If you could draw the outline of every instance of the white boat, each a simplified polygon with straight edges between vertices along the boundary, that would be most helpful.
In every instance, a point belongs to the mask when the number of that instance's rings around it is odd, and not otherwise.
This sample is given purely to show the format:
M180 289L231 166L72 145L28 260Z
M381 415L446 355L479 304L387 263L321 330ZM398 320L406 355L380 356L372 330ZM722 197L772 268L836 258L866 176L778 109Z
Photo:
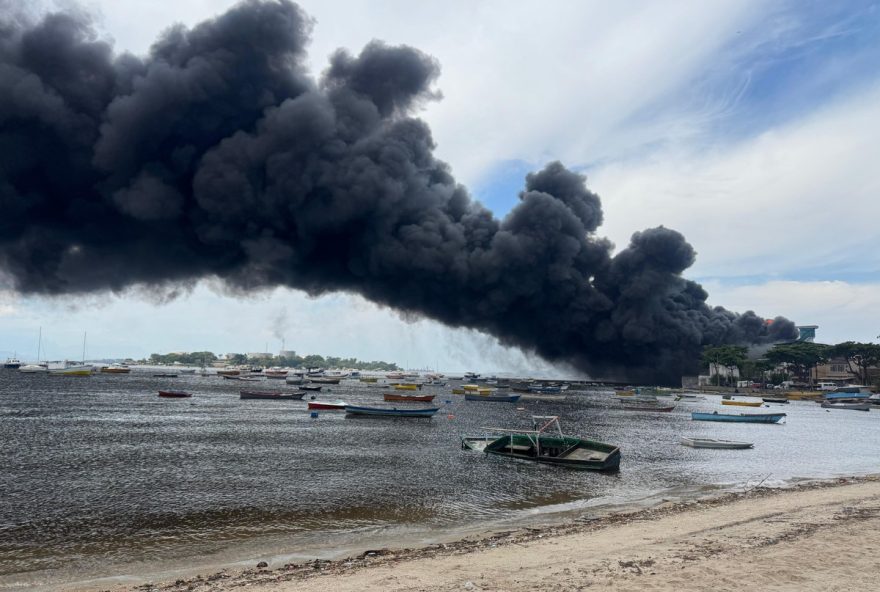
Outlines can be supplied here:
M525 393L521 393L520 396L520 401L537 401L558 402L562 402L566 401L568 395L553 395L543 394Z
M37 363L35 364L19 365L18 371L24 373L44 373L48 372L48 364L40 363L41 347L41 327L39 327L38 342Z
M17 358L13 356L13 357L7 359L3 367L6 369L17 369L21 367L21 362Z
M753 443L734 441L703 438L682 437L679 442L683 445L696 448L732 449L745 449L753 447Z
M93 372L93 366L80 364L78 365L71 365L60 368L53 368L48 370L49 374L53 375L76 376L91 376Z

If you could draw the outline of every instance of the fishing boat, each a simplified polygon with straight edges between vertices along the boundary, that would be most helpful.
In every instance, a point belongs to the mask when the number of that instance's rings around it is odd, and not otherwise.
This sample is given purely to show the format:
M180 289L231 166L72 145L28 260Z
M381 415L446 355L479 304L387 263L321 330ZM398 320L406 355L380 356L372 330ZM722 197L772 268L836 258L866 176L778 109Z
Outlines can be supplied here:
M335 377L318 376L312 377L310 375L309 382L316 384L332 384L336 385L340 383L341 378Z
M872 404L867 402L863 403L846 403L826 402L822 402L820 407L827 409L840 409L847 410L866 411L870 411Z
M14 357L7 358L3 366L6 369L18 369L22 366L21 361Z
M620 449L613 445L564 435L558 421L558 416L533 416L533 430L515 430L499 428L483 428L489 431L502 434L499 436L478 438L466 437L461 440L463 448L482 451L487 454L576 469L603 471L615 471L619 469L620 459ZM554 426L556 433L551 433Z
M313 410L340 411L345 411L347 404L341 401L335 402L309 401L307 405L308 409Z
M763 403L763 401L754 401L732 400L722 400L721 403L722 405L735 406L760 407Z
M182 391L165 391L161 390L157 392L159 397L168 398L186 398L194 396L190 393Z
M747 449L753 447L753 443L705 438L682 437L680 440L681 445L697 448L730 449Z
M305 392L293 393L289 393L265 391L244 390L240 390L240 399L255 399L278 400L301 400L306 393Z
M100 370L101 373L108 374L127 374L131 372L131 368L125 365L117 364L111 364L113 365L102 367Z
M323 387L319 385L302 385L298 387L302 390L309 391L320 391Z
M270 379L286 379L289 371L285 370L276 368L269 368L261 373Z
M777 423L785 417L786 413L755 413L749 414L745 413L735 414L720 414L717 412L707 413L709 412L692 412L692 420L700 421L737 422L760 423Z
M521 395L517 394L516 395L486 394L487 395L479 394L467 393L464 398L468 401L497 402L504 402L515 403L520 399Z
M405 395L390 393L383 394L383 399L386 401L413 402L429 402L434 401L435 395Z
M384 417L417 418L430 418L438 412L440 408L403 409L380 407L368 407L347 405L345 408L346 413L350 415Z
M788 398L778 397L765 397L761 399L764 403L783 404L788 404L789 402Z

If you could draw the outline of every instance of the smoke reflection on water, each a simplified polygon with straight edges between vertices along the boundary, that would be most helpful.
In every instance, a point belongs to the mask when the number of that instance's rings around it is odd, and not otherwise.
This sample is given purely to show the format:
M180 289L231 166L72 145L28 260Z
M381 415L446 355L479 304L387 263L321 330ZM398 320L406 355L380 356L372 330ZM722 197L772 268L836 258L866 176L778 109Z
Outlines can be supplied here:
M447 388L427 387L444 408L433 420L361 419L326 413L310 419L303 402L240 401L236 392L244 384L212 377L153 378L148 372L81 379L0 371L0 450L3 460L0 488L0 587L29 575L63 570L91 576L115 574L121 564L204 558L246 544L255 550L263 540L289 554L314 545L352 545L360 538L455 530L527 515L546 506L580 508L702 486L744 483L769 476L774 480L876 472L877 413L826 412L813 403L793 403L786 408L788 425L743 425L690 422L690 410L719 407L717 397L696 403L680 403L671 414L622 411L608 392L575 392L565 404L531 403L520 405L466 402ZM480 433L480 426L528 427L530 414L560 414L565 431L619 445L624 455L619 475L569 471L493 458L459 449L459 435ZM682 434L754 441L754 451L693 450L677 444ZM351 381L316 396L362 403L380 401L382 390ZM171 386L194 392L193 399L159 400L155 391ZM846 439L849 454L841 455L836 444ZM262 388L279 387L270 380Z

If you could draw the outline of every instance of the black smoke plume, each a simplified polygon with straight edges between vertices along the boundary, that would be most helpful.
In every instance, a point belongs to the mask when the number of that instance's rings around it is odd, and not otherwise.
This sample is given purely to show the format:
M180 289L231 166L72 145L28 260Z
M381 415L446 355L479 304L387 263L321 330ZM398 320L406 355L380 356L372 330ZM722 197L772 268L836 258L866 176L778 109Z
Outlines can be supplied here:
M434 144L427 125L410 114L423 102L438 97L430 88L440 72L435 60L414 48L371 42L357 56L338 51L319 80L310 77L303 63L312 21L288 0L247 1L189 30L180 25L167 30L145 56L116 55L82 16L58 13L31 24L0 22L0 264L13 288L25 293L71 294L181 283L215 275L241 291L283 285L318 294L336 290L360 294L375 302L457 327L472 327L552 361L565 362L594 375L675 381L683 371L692 371L703 344L757 342L794 336L793 323L779 317L771 325L750 312L740 315L706 305L707 292L680 274L693 263L695 252L679 233L661 226L635 233L629 246L612 257L612 244L594 233L603 220L599 198L585 187L585 178L555 162L528 177L518 205L501 221L475 201L433 154Z

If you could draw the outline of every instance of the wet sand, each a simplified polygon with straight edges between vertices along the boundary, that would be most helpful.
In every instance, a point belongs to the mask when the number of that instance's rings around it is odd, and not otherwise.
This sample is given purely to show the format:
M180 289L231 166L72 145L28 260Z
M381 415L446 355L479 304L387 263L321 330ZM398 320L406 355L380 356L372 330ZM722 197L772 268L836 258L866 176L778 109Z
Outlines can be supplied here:
M380 549L339 561L315 561L272 569L229 570L190 579L132 587L135 591L159 590L167 592L213 590L308 591L527 590L584 590L588 589L676 591L727 590L876 590L880 576L880 475L805 484L788 489L756 488L746 492L722 495L712 499L666 504L647 510L623 512L597 519L575 519L553 526L526 528L417 549Z

